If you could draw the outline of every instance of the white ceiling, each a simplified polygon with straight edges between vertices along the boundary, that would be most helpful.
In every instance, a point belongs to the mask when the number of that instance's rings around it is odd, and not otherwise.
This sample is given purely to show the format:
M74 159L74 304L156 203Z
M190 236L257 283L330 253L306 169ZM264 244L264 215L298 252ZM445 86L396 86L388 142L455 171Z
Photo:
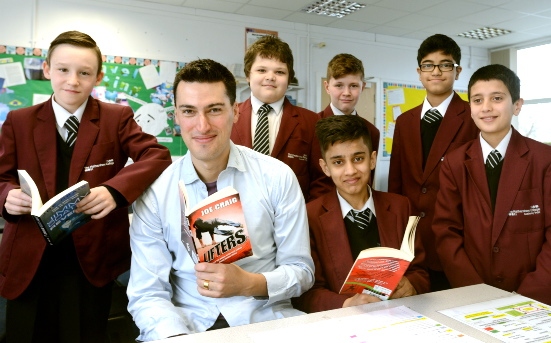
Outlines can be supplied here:
M144 0L149 2L258 17L329 27L422 40L435 33L445 34L455 39L461 45L492 49L515 45L523 45L527 42L551 41L551 0L370 0L356 0L357 2L365 4L365 8L343 18L337 18L304 13L300 10L316 0ZM511 34L484 40L477 40L458 37L457 34L486 26L512 30Z

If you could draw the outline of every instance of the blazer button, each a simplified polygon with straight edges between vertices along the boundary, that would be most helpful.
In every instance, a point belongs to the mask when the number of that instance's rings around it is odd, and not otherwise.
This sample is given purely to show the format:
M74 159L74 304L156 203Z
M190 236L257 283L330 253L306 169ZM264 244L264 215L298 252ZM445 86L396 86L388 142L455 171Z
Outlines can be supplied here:
M425 194L427 193L427 188L425 187L424 186L421 190L422 193Z
M504 279L502 276L497 276L496 278L496 282L498 283L502 283Z
M420 212L419 216L422 218L425 217L425 212Z
M498 253L500 251L499 247L495 246L494 248L493 246L493 251L494 253Z

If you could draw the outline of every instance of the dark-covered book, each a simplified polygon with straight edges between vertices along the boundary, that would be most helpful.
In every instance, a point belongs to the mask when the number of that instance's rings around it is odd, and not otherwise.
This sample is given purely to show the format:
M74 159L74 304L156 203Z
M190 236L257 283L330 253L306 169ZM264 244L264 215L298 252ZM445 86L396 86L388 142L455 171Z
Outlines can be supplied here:
M53 197L43 204L39 191L32 177L24 170L18 170L21 190L32 198L31 216L34 218L46 240L50 245L54 245L75 230L87 222L91 219L91 215L75 212L76 204L84 198L90 191L88 182L83 180Z

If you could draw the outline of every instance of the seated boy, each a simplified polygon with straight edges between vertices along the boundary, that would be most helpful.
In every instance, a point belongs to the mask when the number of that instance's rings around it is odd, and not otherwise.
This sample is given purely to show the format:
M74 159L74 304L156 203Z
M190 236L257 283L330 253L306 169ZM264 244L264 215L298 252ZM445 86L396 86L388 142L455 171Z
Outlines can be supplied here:
M315 312L363 304L380 300L373 296L364 294L342 295L338 293L359 253L364 249L379 246L400 248L410 212L409 200L403 196L374 190L369 187L370 173L376 163L376 152L372 151L369 131L359 116L332 116L320 120L316 126L316 134L320 142L323 158L319 162L326 175L332 178L336 189L307 204L307 209L311 240L311 251L315 266L315 282L314 287L293 301L296 307L306 312ZM415 258L390 298L399 298L429 291L428 273L422 267L424 253L419 239L416 239ZM363 210L369 219L367 227L363 227L353 218Z
M481 132L479 137L448 154L441 167L439 192L437 196L433 226L437 250L447 277L453 287L484 283L509 291L513 291L551 305L551 147L520 135L511 125L512 118L520 112L523 102L520 96L520 81L513 71L501 65L484 66L473 74L468 85L469 98L472 118Z
M319 120L319 116L309 110L293 105L285 96L290 81L294 76L292 52L288 44L276 37L270 36L264 36L248 48L244 60L244 70L251 89L251 97L239 105L239 121L234 124L230 139L236 144L245 146L278 159L288 165L295 173L306 201L313 199L328 191L332 188L331 181L322 172L317 161L320 157L319 144L314 132L315 123Z

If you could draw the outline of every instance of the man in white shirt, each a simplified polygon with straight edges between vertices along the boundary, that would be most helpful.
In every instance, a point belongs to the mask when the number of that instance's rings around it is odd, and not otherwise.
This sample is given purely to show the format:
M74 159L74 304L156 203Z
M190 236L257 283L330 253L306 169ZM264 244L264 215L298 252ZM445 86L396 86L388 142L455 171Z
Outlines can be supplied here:
M180 125L183 139L189 150L185 156L173 163L135 203L131 230L132 266L128 290L129 304L128 308L140 330L139 340L155 340L177 335L194 333L220 327L240 325L303 314L291 306L290 298L298 296L310 288L314 281L314 267L310 252L306 212L303 195L295 175L287 165L273 158L244 147L235 145L230 140L232 125L238 120L239 112L235 101L236 86L234 77L225 67L211 60L197 60L186 65L177 75L174 85L175 101L175 120ZM178 185L179 180L184 181L189 198L189 206L193 206L218 190L230 185L239 192L254 254L233 264L193 263L181 240L181 214Z

